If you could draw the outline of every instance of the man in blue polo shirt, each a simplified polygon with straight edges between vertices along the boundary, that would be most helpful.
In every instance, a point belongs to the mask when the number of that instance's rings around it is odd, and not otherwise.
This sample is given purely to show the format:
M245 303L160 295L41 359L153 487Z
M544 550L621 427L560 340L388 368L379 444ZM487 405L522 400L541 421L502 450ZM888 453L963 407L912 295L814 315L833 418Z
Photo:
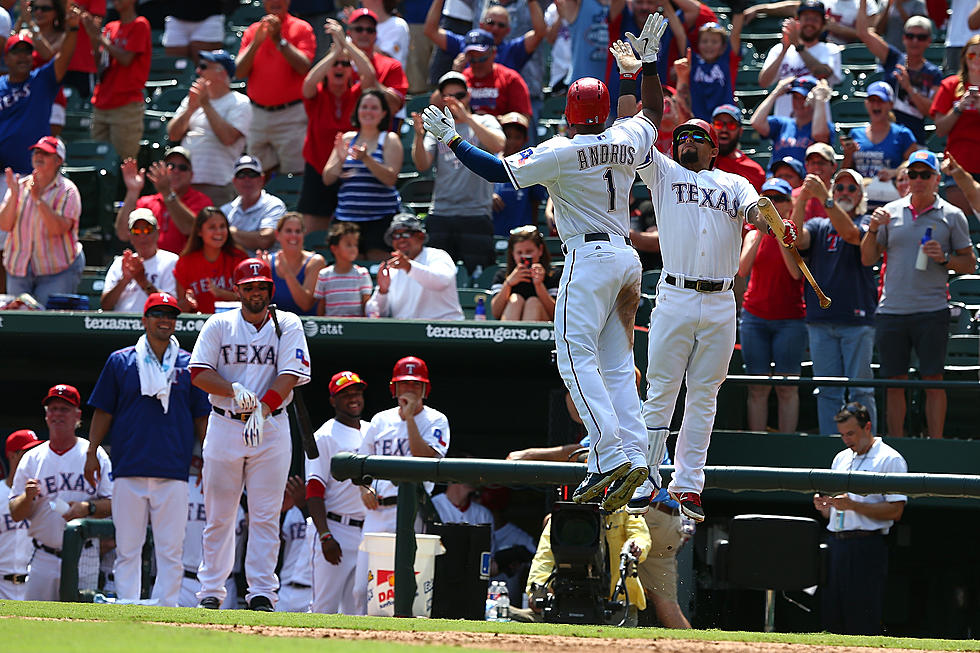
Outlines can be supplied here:
M148 520L152 524L157 573L151 597L160 605L176 607L183 577L182 552L188 509L188 475L195 437L203 441L210 407L207 394L192 385L189 367L190 353L180 348L174 334L179 311L175 297L165 293L150 294L145 304L143 322L145 333L134 345L111 353L88 402L95 409L90 430L90 450L94 452L107 434L111 434L114 487L118 488L119 501L113 505L116 543L115 582L119 599L135 601L141 598L141 556ZM92 483L99 472L94 453L86 460L85 475Z

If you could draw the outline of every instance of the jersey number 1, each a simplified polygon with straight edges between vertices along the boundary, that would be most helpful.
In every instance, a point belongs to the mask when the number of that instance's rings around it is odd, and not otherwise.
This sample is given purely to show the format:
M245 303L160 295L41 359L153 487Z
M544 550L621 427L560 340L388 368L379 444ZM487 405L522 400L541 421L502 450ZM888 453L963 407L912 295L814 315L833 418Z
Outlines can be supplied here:
M611 168L607 168L603 176L607 184L607 191L609 195L608 206L608 212L614 212L616 209L616 205L615 196L616 190L613 177L613 172Z

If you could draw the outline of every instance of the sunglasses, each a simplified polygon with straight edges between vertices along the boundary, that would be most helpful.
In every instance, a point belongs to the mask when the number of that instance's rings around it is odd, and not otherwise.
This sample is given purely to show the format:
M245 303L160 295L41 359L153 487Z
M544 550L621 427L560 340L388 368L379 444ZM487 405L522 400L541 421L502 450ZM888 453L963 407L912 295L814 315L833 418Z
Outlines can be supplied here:
M135 227L130 229L130 233L133 235L147 235L151 234L155 232L155 228L151 227Z
M498 27L504 29L509 28L509 24L504 22L491 20L492 19L488 19L483 21L485 25Z
M845 186L844 184L836 184L835 187L835 191L840 192L846 191L847 192L854 192L858 190L858 186L854 184L849 184Z
M533 225L525 225L518 227L514 228L509 231L509 235L518 235L535 234L538 232L538 228Z
M735 122L729 122L717 120L712 123L714 129L721 131L736 132L740 127L739 123Z
M392 241L394 241L411 238L416 232L411 232L406 231L402 232L393 233L391 237Z
M55 10L53 6L31 5L29 10L33 13L36 12L47 12Z
M674 140L679 144L684 142L691 139L694 143L699 144L707 142L709 137L700 131L684 131L674 137Z
M175 320L179 313L171 310L163 309L151 309L145 313L145 317L160 319L166 319Z
M792 197L782 194L775 194L773 195L764 195L774 203L779 202L781 203L786 202L792 202Z
M338 60L333 63L334 68L335 67L341 67L350 68L352 64L351 63L350 61L342 60Z
M910 179L921 179L925 180L931 178L934 174L934 172L930 170L921 170L917 171L909 169L911 170L907 170L907 174Z
M243 170L238 172L234 175L236 179L244 179L242 178L252 179L260 177L260 174L252 170Z
M350 28L350 32L361 33L365 33L372 34L376 33L376 27L358 26L354 26Z
M197 72L198 71L206 70L208 67L208 63L204 62L199 62L196 68Z
M168 170L172 170L176 169L180 171L185 172L190 171L191 169L190 165L182 163L178 163L168 162L166 165Z
M443 93L443 97L451 97L455 98L460 101L463 101L466 97L468 93L465 91L460 92L452 93Z
M468 54L471 63L481 63L485 62L490 59L490 53L483 53L485 54L478 55L472 54Z
M903 33L904 38L911 40L916 40L924 42L931 39L931 35L927 34L919 33Z

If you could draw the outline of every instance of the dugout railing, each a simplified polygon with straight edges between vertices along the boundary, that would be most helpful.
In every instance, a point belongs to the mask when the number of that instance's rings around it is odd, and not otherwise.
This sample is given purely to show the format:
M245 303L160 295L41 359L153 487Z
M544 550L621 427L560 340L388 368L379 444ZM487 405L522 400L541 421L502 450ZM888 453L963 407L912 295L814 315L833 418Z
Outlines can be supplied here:
M86 519L71 520L66 525L62 545L61 558L62 562L59 593L61 602L93 602L95 595L103 591L109 575L99 569L82 569L82 555L86 548L92 546L101 547L104 540L112 540L115 536L114 524L111 519ZM153 543L152 533L149 528L142 552L142 585L145 594L150 586L151 568L152 564L151 557ZM96 579L94 583L79 583L82 577L92 578ZM102 556L96 555L93 564L99 566Z

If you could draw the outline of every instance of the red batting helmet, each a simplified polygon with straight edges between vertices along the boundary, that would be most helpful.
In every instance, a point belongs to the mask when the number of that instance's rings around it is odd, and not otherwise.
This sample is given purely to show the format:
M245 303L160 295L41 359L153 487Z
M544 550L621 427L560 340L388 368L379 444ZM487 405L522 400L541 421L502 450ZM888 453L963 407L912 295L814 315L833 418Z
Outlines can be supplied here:
M605 122L610 112L610 96L607 87L601 80L590 77L585 77L574 82L568 89L565 113L566 119L569 125L582 124L601 124Z
M271 270L269 265L260 259L256 258L248 258L239 263L236 267L234 273L234 282L236 286L246 283L255 282L262 282L273 283Z
M394 398L395 394L395 383L401 381L418 381L425 384L425 388L423 392L423 397L428 396L431 386L427 365L422 359L412 356L408 356L397 361L393 369L392 376L390 383L390 389Z
M701 119L693 118L675 127L673 133L673 148L672 153L674 161L678 161L677 152L678 143L675 137L685 130L685 127L693 127L705 133L709 139L713 148L718 148L718 141L717 136L712 126L707 122ZM708 167L709 170L714 167L716 156L710 160Z

